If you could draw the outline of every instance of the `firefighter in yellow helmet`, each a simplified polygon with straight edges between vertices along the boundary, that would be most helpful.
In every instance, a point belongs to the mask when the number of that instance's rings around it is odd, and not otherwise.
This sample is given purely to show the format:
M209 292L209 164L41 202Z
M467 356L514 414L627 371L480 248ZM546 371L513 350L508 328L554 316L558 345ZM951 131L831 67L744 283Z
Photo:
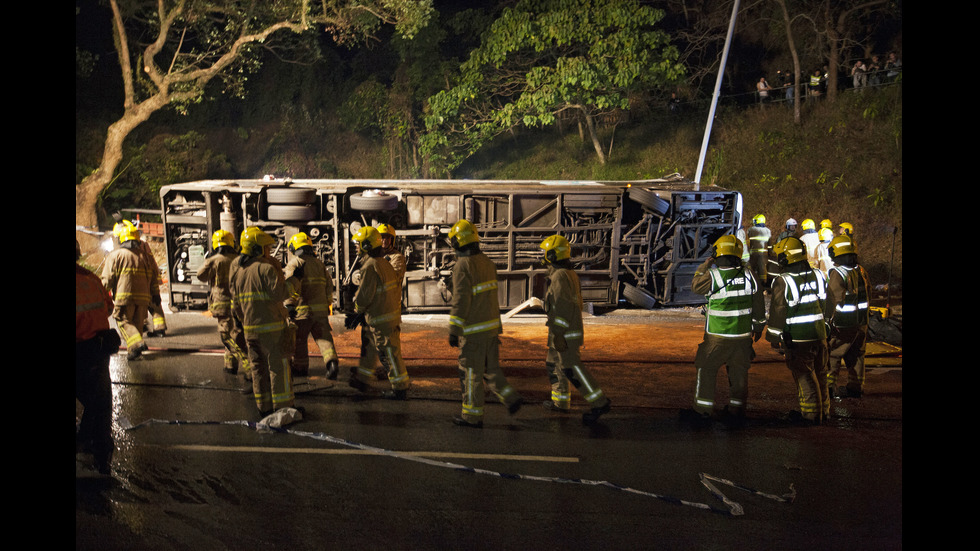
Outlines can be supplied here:
M758 213L753 219L753 225L747 230L747 234L749 242L749 266L758 280L764 287L768 287L768 258L769 242L771 238L771 231L766 225L766 219L764 215Z
M579 278L571 263L571 246L565 237L556 234L545 238L539 246L543 253L542 263L548 268L548 287L543 301L549 330L546 363L552 385L551 399L543 404L552 411L568 412L570 408L570 393L569 382L578 390L590 405L590 409L581 416L584 424L591 425L611 409L611 402L581 359L580 350L584 340L584 326L582 318L583 303Z
M357 246L361 259L361 281L353 298L354 313L349 313L344 323L347 329L353 329L362 324L360 359L348 382L351 387L363 392L368 388L367 382L375 377L375 370L380 356L388 365L388 379L392 388L381 393L383 398L397 400L405 400L411 384L410 378L402 358L400 342L401 306L400 284L391 265L384 257L381 235L375 227L363 226L351 238Z
M141 233L138 224L134 224L129 220L124 219L114 225L113 232L117 240L121 231L125 228L136 231L141 253L145 255L148 263L153 272L155 281L151 285L151 300L148 306L148 320L146 336L151 337L164 337L167 329L165 313L162 304L162 298L160 292L161 281L159 268L150 245L141 239Z
M829 246L834 236L832 228L822 228L818 233L819 241L816 252L817 264L816 269L820 271L826 279L829 271L833 266L833 262L829 250Z
M815 223L812 219L805 219L801 224L802 233L798 240L804 245L807 259L812 268L817 268L818 264L817 253L817 247L819 243L819 237Z
M831 220L829 219L823 219L820 223L820 229L828 229L832 230L833 228L833 224Z
M704 337L694 358L697 376L693 409L682 411L682 417L687 417L695 427L708 426L715 414L715 399L717 374L722 364L726 366L729 385L729 402L722 412L721 420L730 426L737 427L744 423L748 394L748 374L751 361L754 357L753 343L761 338L766 322L766 314L763 288L740 259L743 245L732 235L723 235L714 243L712 256L705 260L696 270L692 280L692 292L706 296L707 301Z
M308 341L311 336L320 351L326 367L326 378L332 380L337 378L339 363L329 320L330 308L333 301L334 285L333 280L324 263L315 253L311 239L305 232L298 232L291 237L288 243L288 249L292 254L284 270L284 275L290 290L290 296L286 303L288 312L295 313L296 333L295 348L291 362L291 371L294 376L309 376L309 356Z
M209 286L208 306L212 316L217 322L219 337L224 347L224 371L230 374L237 374L240 368L246 380L251 380L250 364L247 353L248 348L240 320L236 320L232 313L231 294L229 287L229 275L232 263L239 256L235 248L234 236L226 230L220 229L213 232L211 251L197 271L197 279Z
M825 314L830 326L829 348L830 362L828 381L830 397L862 397L865 378L865 355L869 321L869 293L871 289L867 273L859 263L854 244L848 235L840 235L831 240L830 251L835 266L830 270ZM841 360L848 371L846 387L838 387Z
M462 412L452 420L458 426L479 428L483 426L486 386L506 406L511 414L517 413L524 400L507 380L499 364L499 335L502 330L499 308L496 266L480 249L478 232L470 221L460 220L451 227L448 235L449 241L457 256L452 269L452 297L449 321L449 345L459 348L458 363L462 394Z
M827 331L824 316L824 305L827 299L825 280L820 272L812 269L807 261L805 247L798 238L786 238L775 245L773 250L783 269L782 273L773 281L767 332L767 340L785 356L785 361L797 385L800 411L791 411L790 418L804 425L819 424L829 409L826 373L827 365Z
M102 283L112 295L114 300L113 316L116 321L121 338L127 348L127 359L132 360L139 359L148 347L143 338L143 334L149 305L153 299L153 287L158 277L142 249L139 230L132 226L121 227L118 234L119 248L112 250L106 258L102 276Z
M295 400L289 363L290 350L294 344L294 333L290 330L288 317L284 302L289 296L281 265L271 254L271 248L277 241L259 228L253 226L245 229L239 239L241 254L232 261L229 273L229 287L232 297L232 305L236 316L242 320L252 375L253 394L257 408L263 417L276 410L293 407Z
M394 270L399 285L398 296L403 298L403 293L404 279L407 268L407 260L405 256L398 248L396 244L396 230L392 225L383 223L376 226L382 238L382 248L386 259L391 265ZM375 375L378 380L383 380L387 378L388 371L388 367L384 358L382 358L382 365L376 369Z
M854 236L854 228L852 224L847 222L843 222L839 224L839 235L845 235L849 237L853 240Z

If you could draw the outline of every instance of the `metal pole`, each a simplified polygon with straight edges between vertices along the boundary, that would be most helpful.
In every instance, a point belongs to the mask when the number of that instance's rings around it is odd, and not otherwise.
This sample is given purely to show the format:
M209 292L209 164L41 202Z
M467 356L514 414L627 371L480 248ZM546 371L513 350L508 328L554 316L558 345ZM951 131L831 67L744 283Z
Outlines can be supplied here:
M696 175L694 180L695 184L695 189L699 190L700 182L703 170L705 159L718 99L729 52L734 31L737 13L739 8L740 0L735 0L733 7L729 28L717 78L702 144Z

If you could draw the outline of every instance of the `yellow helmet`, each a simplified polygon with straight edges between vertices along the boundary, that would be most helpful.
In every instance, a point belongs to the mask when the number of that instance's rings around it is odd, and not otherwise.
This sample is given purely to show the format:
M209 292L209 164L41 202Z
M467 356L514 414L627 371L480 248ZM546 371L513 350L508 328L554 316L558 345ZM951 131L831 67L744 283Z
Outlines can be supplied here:
M773 253L777 255L777 260L782 264L787 265L802 261L807 259L806 248L802 241L794 237L787 237L777 243L773 248Z
M801 226L801 230L814 230L815 228L815 224L813 220L811 219L806 219L802 222Z
M122 238L123 234L125 233L130 236L125 240L139 239L141 235L137 225L128 220L123 220L113 226L113 234L117 239L120 244L124 242Z
M469 244L479 242L479 236L476 229L471 222L464 219L457 222L450 230L448 235L450 242L454 248L458 249Z
M133 240L140 240L141 233L135 225L130 224L128 225L124 225L119 228L118 232L114 231L120 244Z
M821 230L822 229L832 229L833 225L830 219L823 219L820 223Z
M242 233L240 238L241 250L242 253L249 256L258 256L262 251L264 247L271 245L275 243L275 239L256 226L252 226L245 229Z
M375 228L371 226L363 226L352 236L352 240L358 244L359 251L366 253L382 246L382 240L380 232Z
M215 250L222 246L234 247L234 239L232 234L226 230L220 229L214 232L212 236L212 249Z
M307 246L312 247L312 243L309 237L306 233L302 232L298 232L291 237L288 243L289 250L294 252L302 247Z
M842 222L839 226L844 235L853 236L854 229L852 224L846 222Z
M388 224L381 224L377 226L377 230L384 236L385 234L394 238L396 234L394 227Z
M714 252L712 256L716 257L727 256L734 256L740 259L743 253L743 245L741 241L733 235L722 235L714 244Z
M758 214L754 216L752 220L755 225L765 224L766 222L766 217L762 214Z
M822 242L830 242L834 237L832 229L824 227L820 229L818 233L819 240Z
M829 254L832 259L838 256L849 254L856 254L856 249L852 240L848 235L839 235L831 240L829 247Z
M565 237L556 234L546 238L540 243L540 248L544 250L544 258L545 262L552 264L559 261L570 259L571 246Z

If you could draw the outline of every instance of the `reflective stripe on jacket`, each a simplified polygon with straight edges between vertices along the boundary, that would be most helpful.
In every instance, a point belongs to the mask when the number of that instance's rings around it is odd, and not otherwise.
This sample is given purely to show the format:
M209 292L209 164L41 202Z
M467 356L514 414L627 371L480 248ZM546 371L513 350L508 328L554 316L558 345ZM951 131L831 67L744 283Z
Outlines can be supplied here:
M400 325L401 319L401 307L400 284L390 263L382 257L367 257L363 258L361 270L361 281L353 300L356 312L365 314L365 319L368 325L378 328L386 328Z
M831 320L833 326L843 329L857 327L867 326L869 322L869 302L867 290L869 285L866 272L859 264L857 267L836 266L831 270L828 285L828 297L827 318Z
M246 336L283 330L286 326L287 315L283 303L287 296L286 284L281 270L274 259L239 256L232 262L229 274L229 287L232 297L232 304L235 311L241 318Z
M469 338L494 336L501 333L501 325L497 284L497 271L492 261L483 253L469 253L465 251L457 251L457 260L452 272L453 292L449 323L449 331L451 335L462 336Z
M549 285L545 296L544 307L547 317L547 324L551 332L562 336L567 340L584 341L584 328L582 318L583 301L581 294L579 277L573 270L549 265Z

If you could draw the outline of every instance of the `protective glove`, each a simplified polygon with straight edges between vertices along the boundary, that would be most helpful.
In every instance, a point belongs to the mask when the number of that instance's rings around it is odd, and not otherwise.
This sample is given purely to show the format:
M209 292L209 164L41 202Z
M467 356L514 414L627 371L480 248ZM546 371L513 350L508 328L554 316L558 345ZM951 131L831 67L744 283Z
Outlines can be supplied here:
M350 330L355 328L361 324L364 320L364 314L347 314L345 321L345 327Z
M455 348L459 346L459 337L456 335L450 334L448 340L450 346Z
M295 306L291 305L287 305L287 310L288 316L290 320L295 320L295 319L297 315L297 310Z
M563 335L555 334L553 338L553 345L556 350L560 352L567 350L568 348L567 342Z

